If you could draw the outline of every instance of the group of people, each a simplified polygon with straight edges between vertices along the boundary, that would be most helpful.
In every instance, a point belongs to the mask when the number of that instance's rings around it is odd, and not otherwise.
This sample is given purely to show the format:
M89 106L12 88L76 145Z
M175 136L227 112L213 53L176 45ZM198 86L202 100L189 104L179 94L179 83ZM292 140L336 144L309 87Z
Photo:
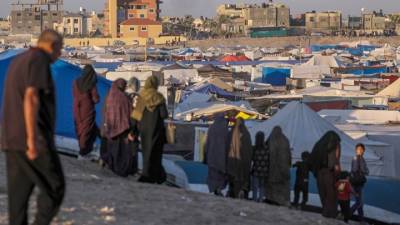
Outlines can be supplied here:
M255 136L255 143L253 147L250 134L243 119L238 118L232 128L223 114L217 114L214 118L214 122L209 128L205 145L205 154L204 161L208 166L207 184L210 192L218 196L223 196L226 189L226 197L245 199L251 199L257 202L264 202L275 205L299 208L299 204L303 210L308 201L309 177L310 171L315 176L322 207L322 215L329 218L337 218L339 205L343 217L346 223L357 210L360 221L364 219L363 206L363 188L366 182L366 177L369 173L367 165L363 157L366 147L362 144L356 145L356 155L352 161L352 167L350 172L343 171L340 165L341 147L339 135L333 131L327 132L315 145L311 152L305 151L301 154L301 160L292 164L291 150L289 141L279 126L274 127L269 137L266 140L264 132L258 132ZM290 171L292 167L296 169L296 176L294 188L294 201L290 202ZM355 204L350 208L350 202L352 194L355 199ZM300 194L303 198L300 204Z
M82 75L73 83L74 113L74 118L77 136L80 148L79 157L84 159L89 158L94 146L97 137L101 137L100 154L103 165L108 167L116 174L123 177L135 174L138 170L138 158L139 144L141 147L143 162L143 167L139 182L162 183L166 181L166 174L162 165L163 146L166 141L166 136L164 122L168 115L165 99L162 94L157 91L159 84L158 78L154 76L149 77L144 86L143 90L140 90L140 83L136 78L132 78L129 82L121 78L114 81L106 98L102 114L103 120L99 129L96 124L96 115L95 106L100 100L96 87L97 81L97 76L92 66L86 65L83 70Z

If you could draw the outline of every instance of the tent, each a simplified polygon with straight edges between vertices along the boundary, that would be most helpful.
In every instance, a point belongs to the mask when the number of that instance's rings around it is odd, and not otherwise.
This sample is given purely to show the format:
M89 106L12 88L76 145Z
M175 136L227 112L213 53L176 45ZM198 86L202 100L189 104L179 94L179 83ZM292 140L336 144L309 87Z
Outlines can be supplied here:
M80 76L81 72L81 68L61 60L59 60L51 66L52 74L56 89L56 98L57 104L56 113L56 135L57 135L69 138L76 138L75 129L73 118L72 93L72 85L74 80ZM9 51L4 53L0 54L0 84L1 92L3 92L3 88L8 66L14 57L22 51ZM104 104L104 100L111 86L111 82L107 81L106 79L99 76L97 86L101 101L96 107L96 112L101 112ZM97 123L101 124L101 113L97 113L96 118Z
M292 67L291 74L291 78L294 79L320 79L327 75L330 75L331 73L330 67L326 65L297 65Z
M290 68L282 67L263 67L262 72L262 82L265 83L271 84L273 86L285 86L286 84L286 78L289 78L291 73L291 69Z
M325 65L331 67L329 68L334 68L345 67L344 62L341 61L339 57L335 56L334 56L314 55L309 61L302 65L313 66L318 66Z
M220 97L231 99L233 99L236 97L235 95L224 90L220 88L215 85L210 83L205 83L207 84L204 84L194 88L193 91L200 93L209 94L214 94Z
M400 79L397 79L396 81L378 93L377 96L385 96L391 98L400 98Z
M249 61L249 60L246 56L242 55L238 56L230 55L225 55L227 56L223 56L220 60L221 62L225 62L227 63L232 62L236 62Z
M292 150L292 158L295 160L300 159L302 151L311 151L317 141L327 132L332 130L339 134L341 138L341 146L342 152L341 159L342 169L349 170L351 165L351 161L354 156L354 150L357 143L350 137L322 118L305 104L300 102L292 101L275 115L267 121L248 126L253 138L258 131L263 131L267 137L268 137L275 126L280 126L287 137L289 139ZM371 175L385 175L385 171L383 171L383 163L375 153L367 151L365 154L365 158L370 169Z

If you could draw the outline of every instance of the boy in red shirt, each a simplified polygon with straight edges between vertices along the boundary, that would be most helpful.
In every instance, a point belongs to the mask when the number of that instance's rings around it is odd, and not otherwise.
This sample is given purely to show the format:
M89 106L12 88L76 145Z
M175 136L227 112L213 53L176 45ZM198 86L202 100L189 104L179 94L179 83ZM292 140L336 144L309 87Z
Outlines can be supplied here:
M339 179L336 183L336 187L338 195L339 204L341 209L341 213L342 213L344 217L344 221L347 223L351 216L350 205L351 194L355 194L350 183L349 179L350 175L348 172L344 171L340 173Z

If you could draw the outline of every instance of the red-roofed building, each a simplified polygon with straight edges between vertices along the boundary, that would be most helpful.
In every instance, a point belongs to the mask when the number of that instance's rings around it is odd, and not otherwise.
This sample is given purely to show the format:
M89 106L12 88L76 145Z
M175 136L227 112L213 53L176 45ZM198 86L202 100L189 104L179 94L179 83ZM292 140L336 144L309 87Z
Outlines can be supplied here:
M130 19L123 21L120 25L120 36L126 38L134 38L138 37L145 38L154 38L159 36L162 32L162 26L161 22L148 19L140 19L136 18L134 19Z

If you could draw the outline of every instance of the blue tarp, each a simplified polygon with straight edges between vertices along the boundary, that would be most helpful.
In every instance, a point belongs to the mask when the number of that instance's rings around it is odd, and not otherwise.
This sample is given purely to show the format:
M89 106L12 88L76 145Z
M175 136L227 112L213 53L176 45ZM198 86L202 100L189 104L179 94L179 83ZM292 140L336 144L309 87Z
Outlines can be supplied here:
M60 60L53 64L51 68L56 90L57 111L56 118L56 134L64 137L75 138L75 128L73 118L73 110L72 85L74 80L79 77L81 73L81 69L77 66L71 64L61 60ZM4 82L9 64L15 56L21 52L13 50L0 54L0 88L2 94L3 92ZM98 77L98 82L97 86L101 101L96 107L96 112L102 112L102 108L106 94L111 86L111 82L102 77ZM101 121L101 114L97 113L96 121L99 125Z
M231 99L235 97L236 96L212 84L207 83L207 84L202 85L192 90L199 93L208 94L215 94L219 97L223 97L226 98Z
M368 177L368 181L364 189L364 198L365 204L373 206L389 211L400 214L400 195L398 195L398 190L400 190L400 181L391 179L374 177ZM207 166L200 163L187 161L185 162L176 162L185 172L191 184L202 184L206 185L206 180L208 171ZM310 173L310 177L309 192L314 194L318 194L318 192L315 177ZM296 174L295 169L291 169L291 189L293 190L295 179Z
M351 74L363 76L373 75L377 74L386 73L388 72L388 69L385 67L369 67L365 68L359 68L353 69L355 68L350 68L345 70L344 73L349 74Z
M289 78L291 73L291 69L289 68L277 68L267 67L263 67L262 72L262 82L265 83L271 84L273 86L285 86L286 84L286 78Z

